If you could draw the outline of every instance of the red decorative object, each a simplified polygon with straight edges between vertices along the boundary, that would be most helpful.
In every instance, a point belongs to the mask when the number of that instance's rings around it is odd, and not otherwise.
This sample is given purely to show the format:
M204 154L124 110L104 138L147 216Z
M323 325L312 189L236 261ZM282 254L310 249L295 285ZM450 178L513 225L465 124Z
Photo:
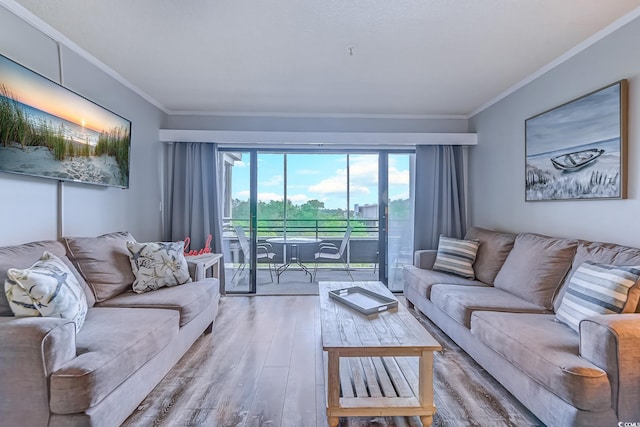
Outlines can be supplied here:
M211 253L211 249L210 245L212 240L212 236L213 235L209 234L206 241L205 247L199 250L188 250L190 243L190 237L187 236L184 240L184 252L185 256L195 256L204 254L209 253Z

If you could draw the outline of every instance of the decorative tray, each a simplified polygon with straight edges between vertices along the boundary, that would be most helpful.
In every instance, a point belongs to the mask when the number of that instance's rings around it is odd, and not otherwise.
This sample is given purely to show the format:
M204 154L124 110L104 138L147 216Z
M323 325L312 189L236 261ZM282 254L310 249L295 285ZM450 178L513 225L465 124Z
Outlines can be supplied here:
M356 286L347 288L329 291L329 297L334 299L365 315L369 315L381 312L390 309L397 308L398 302L396 299L387 297L361 287Z

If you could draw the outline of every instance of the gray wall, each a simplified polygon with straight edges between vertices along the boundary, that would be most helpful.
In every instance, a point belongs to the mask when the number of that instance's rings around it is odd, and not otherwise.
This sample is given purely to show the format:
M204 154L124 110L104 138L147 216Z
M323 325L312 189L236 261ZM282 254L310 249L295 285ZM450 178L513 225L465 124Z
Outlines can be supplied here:
M159 210L161 198L160 159L162 146L158 138L158 129L166 118L164 113L70 50L62 46L61 51L63 83L68 88L132 121L132 137L130 186L128 190L71 183L64 183L63 220L65 235L91 236L118 230L129 230L138 240L158 240L161 235L161 218ZM0 173L0 245L16 244L43 239L55 239L57 235L57 206L58 182L53 180ZM0 6L0 53L58 83L60 79L57 43Z
M640 57L637 53L640 36L640 18L628 24L484 111L471 118L469 129L478 133L478 146L470 147L470 216L472 225L515 232L529 231L552 235L619 243L640 247L640 203L639 199L640 167L640 121L638 106L640 98ZM524 202L524 120L530 117L626 77L629 81L628 200Z

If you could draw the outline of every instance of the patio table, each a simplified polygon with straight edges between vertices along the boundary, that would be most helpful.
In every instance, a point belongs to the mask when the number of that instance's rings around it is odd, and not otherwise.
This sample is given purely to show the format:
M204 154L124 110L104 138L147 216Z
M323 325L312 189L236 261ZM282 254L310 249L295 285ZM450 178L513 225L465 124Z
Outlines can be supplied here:
M313 275L305 265L301 261L299 255L299 245L318 244L323 240L318 238L294 237L290 237L285 236L281 237L269 238L265 240L272 244L283 244L283 261L284 263L276 268L277 282L279 283L280 275L286 271L292 264L298 265L304 272L310 276L310 281L313 281Z

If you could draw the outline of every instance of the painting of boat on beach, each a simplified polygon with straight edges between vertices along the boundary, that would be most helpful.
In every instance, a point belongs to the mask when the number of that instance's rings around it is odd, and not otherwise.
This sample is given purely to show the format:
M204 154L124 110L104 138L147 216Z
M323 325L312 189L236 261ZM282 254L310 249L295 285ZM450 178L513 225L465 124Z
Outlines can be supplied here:
M5 57L0 54L0 171L48 178L65 181L72 181L125 188L129 188L129 163L131 122Z
M560 200L611 199L625 198L626 114L626 104L627 82L623 80L531 118L525 121L526 189L525 201Z

